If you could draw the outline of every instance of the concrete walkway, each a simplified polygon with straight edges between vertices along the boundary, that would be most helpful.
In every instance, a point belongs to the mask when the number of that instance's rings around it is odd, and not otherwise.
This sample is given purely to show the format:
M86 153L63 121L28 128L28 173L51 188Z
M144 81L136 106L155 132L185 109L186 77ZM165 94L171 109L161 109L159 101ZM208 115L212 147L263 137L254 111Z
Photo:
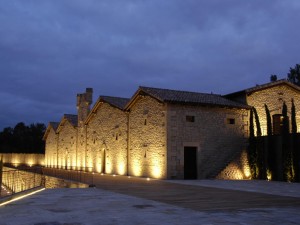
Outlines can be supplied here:
M55 225L124 224L222 224L300 224L300 184L293 184L277 182L257 181L224 181L220 180L172 181L149 180L141 178L129 178L122 176L112 176L106 175L102 176L97 174L92 179L97 188L75 189L49 189L16 202L0 207L0 225L19 224L25 225L29 224L40 225ZM260 193L268 190L273 194ZM284 193L289 193L289 196L284 196Z
M232 210L252 208L295 206L300 207L300 198L283 196L261 193L238 190L223 189L220 183L218 188L216 187L206 187L199 185L193 185L188 181L169 182L158 180L150 180L138 178L128 178L124 176L102 176L98 175L94 177L94 184L98 188L115 192L132 196L138 197L191 209L200 211L207 210ZM269 182L262 182L261 186L265 185L267 186L272 184Z

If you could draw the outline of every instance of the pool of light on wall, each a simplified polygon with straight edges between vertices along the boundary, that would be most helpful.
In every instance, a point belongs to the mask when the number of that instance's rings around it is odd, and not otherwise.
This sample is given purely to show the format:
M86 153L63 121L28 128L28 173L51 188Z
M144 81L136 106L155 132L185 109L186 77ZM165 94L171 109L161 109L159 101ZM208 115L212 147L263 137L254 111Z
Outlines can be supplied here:
M122 163L118 163L118 174L121 175L125 175L125 171L126 173L125 168L125 164L121 162Z

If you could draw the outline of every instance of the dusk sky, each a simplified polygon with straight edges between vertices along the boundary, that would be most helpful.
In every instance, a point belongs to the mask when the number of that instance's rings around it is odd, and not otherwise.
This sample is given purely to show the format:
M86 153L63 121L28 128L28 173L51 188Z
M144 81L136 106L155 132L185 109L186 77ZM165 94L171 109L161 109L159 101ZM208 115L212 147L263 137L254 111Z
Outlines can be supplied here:
M226 94L268 82L271 74L277 74L279 79L286 78L289 68L300 62L300 27L299 23L300 1L296 0L164 0L0 0L0 130L7 126L14 127L19 121L27 124L41 122L46 124L50 121L60 121L64 113L76 114L76 94L84 92L86 87L94 88L94 104L100 94L123 97L131 97L139 86L146 86L218 94Z

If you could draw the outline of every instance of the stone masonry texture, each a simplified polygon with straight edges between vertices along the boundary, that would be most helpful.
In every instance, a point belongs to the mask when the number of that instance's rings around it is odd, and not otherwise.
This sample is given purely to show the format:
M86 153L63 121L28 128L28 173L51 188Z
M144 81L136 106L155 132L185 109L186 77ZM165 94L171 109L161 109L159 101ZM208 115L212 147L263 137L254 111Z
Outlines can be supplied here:
M254 106L257 110L263 134L266 135L266 118L264 104L268 105L271 115L281 114L283 101L287 104L289 118L291 114L291 99L293 99L296 107L298 133L300 129L300 88L294 86L285 81L280 81L231 94L232 99L240 104L221 105L215 104L192 104L183 100L179 102L169 102L154 95L158 93L161 97L170 90L145 88L139 89L127 105L123 109L103 101L98 102L90 112L89 108L91 103L91 91L87 97L81 96L77 105L79 118L77 126L63 118L58 129L49 129L45 139L46 145L45 163L47 167L67 169L86 170L91 172L156 178L161 179L185 179L185 161L184 157L185 147L193 147L196 151L196 158L197 166L196 171L198 179L210 178L229 179L244 179L248 177L249 169L246 151L248 143L250 107ZM181 92L171 91L176 101L176 94L183 96ZM190 95L186 91L184 95Z

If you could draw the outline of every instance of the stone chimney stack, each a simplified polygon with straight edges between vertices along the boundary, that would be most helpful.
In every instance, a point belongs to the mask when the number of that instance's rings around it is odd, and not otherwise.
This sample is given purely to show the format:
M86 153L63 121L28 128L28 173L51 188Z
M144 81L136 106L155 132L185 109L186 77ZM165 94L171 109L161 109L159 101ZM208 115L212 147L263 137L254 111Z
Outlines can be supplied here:
M90 111L90 109L92 102L93 89L91 88L86 88L86 92L81 94L77 94L77 101L78 119L78 127L82 126Z

